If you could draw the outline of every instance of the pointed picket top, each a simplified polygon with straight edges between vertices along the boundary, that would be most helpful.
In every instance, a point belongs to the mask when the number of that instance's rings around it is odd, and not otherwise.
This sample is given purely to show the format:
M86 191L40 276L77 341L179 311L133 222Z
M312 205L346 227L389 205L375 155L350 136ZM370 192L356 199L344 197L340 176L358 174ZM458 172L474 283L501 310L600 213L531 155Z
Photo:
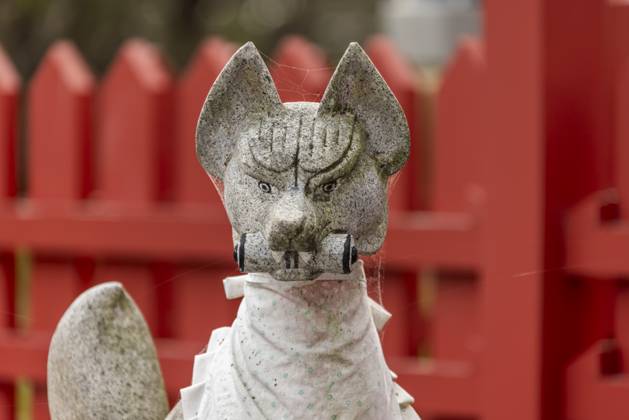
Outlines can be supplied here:
M158 49L146 41L136 39L127 42L121 48L103 82L99 95L97 148L95 153L97 170L97 197L124 207L146 207L156 200L166 199L170 195L172 130L174 122L172 97L173 85L171 75Z
M141 39L131 39L123 44L103 82L105 86L119 83L123 85L129 84L133 81L147 91L159 93L171 87L172 82L170 73L160 52L153 44Z
M47 83L46 77L55 77L59 83L64 85L65 89L71 92L79 94L90 94L94 88L94 77L89 67L76 47L72 42L65 40L61 40L53 44L48 50L42 62L38 68L31 83L31 89L41 83Z
M0 94L4 95L11 94L16 95L19 93L21 86L21 79L15 67L0 44Z
M67 41L59 41L51 46L39 66L29 87L28 118L29 151L28 172L28 198L47 201L39 201L39 205L57 205L86 197L92 186L90 161L92 141L92 114L95 85L94 76L79 52L73 44Z
M283 102L303 101L318 102L326 88L334 68L330 67L324 53L319 47L299 36L288 36L281 41L273 56L270 68L271 73L281 98Z
M236 50L236 45L216 37L204 41L194 55L180 79L177 88L177 106L176 145L175 198L181 203L199 203L206 204L214 202L220 205L220 201L210 180L197 160L195 150L195 131L198 118L202 105L214 81L226 63Z
M0 201L7 197L11 197L15 196L17 191L16 172L16 164L15 153L17 141L17 127L19 102L19 98L21 87L21 79L13 64L0 45Z
M486 93L487 86L484 82L485 68L484 49L481 42L472 38L465 38L460 44L451 62L446 68L438 96L436 112L435 166L434 209L448 211L461 211L469 209L469 188L474 185L485 186L483 170L487 153L483 131L485 110L477 104ZM451 168L458 168L454 172Z

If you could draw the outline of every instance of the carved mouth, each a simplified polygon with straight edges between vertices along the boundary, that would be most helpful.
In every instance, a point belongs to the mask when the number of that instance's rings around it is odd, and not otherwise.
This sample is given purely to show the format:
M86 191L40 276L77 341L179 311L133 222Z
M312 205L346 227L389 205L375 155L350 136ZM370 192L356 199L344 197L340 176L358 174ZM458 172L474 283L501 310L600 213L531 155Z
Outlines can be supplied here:
M278 264L282 264L285 269L296 269L309 263L313 256L313 253L309 252L301 252L289 250L287 251L270 251L274 259Z
M310 278L315 275L325 272L330 273L349 273L353 264L357 261L358 256L356 247L350 234L333 234L328 236L319 244L319 248L315 251L300 251L293 249L274 251L268 248L266 239L261 232L242 234L239 241L234 246L234 258L238 265L241 272L256 272L275 273L280 277L293 280Z

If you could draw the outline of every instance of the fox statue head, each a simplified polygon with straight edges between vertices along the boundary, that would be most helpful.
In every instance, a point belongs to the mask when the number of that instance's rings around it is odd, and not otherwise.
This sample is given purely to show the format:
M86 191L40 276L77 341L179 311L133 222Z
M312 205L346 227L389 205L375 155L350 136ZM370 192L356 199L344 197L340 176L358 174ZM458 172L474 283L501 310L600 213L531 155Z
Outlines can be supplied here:
M280 280L309 280L325 272L348 272L359 254L373 254L382 246L387 226L387 180L406 162L409 152L409 131L402 109L385 82L358 43L350 44L337 67L320 103L302 102L282 103L264 61L252 43L247 43L237 51L222 71L209 93L201 111L196 134L196 149L198 158L206 172L223 188L223 200L232 227L236 259L242 271L265 272Z

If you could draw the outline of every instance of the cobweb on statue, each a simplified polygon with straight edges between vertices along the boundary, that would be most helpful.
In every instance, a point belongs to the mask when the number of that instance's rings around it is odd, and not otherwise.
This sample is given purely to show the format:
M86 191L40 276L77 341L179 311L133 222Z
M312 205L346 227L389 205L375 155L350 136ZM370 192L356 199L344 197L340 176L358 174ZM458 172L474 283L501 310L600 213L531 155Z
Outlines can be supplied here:
M278 62L266 54L261 53L270 65L271 73L276 85L277 90L284 102L319 102L324 92L320 87L323 85L327 86L328 80L335 68L330 66L306 68L288 65Z

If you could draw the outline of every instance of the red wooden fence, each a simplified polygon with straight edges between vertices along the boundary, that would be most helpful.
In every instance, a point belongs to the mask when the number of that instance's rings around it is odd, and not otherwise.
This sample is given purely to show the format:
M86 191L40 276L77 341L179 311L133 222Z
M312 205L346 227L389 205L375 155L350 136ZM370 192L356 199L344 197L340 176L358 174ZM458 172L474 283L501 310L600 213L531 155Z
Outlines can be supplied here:
M384 335L385 350L401 384L416 397L416 408L425 419L548 420L629 419L629 380L626 369L629 346L629 260L629 227L627 220L629 193L629 4L599 0L510 2L487 0L484 39L464 39L446 71L437 98L434 140L422 135L421 79L385 37L373 37L363 45L402 104L410 124L413 144L411 160L399 177L391 201L391 225L384 251L383 300L394 316ZM36 420L47 418L45 375L47 348L52 328L73 298L90 285L110 278L122 281L141 307L154 334L170 396L190 381L192 358L215 327L231 323L238 302L225 301L220 280L233 270L229 248L230 232L220 200L194 157L193 137L196 117L208 88L236 46L215 37L203 43L182 75L175 77L155 47L139 39L126 42L102 81L97 81L77 50L65 41L51 46L29 86L24 103L26 159L16 159L21 82L8 57L0 49L0 420L14 419L15 380L28 379L36 393L31 409ZM318 100L334 68L320 49L299 37L284 39L269 63L283 100ZM429 319L421 319L418 294L428 272L438 284ZM16 260L30 262L27 274ZM26 185L25 195L17 196L18 185ZM419 167L430 160L430 170Z

